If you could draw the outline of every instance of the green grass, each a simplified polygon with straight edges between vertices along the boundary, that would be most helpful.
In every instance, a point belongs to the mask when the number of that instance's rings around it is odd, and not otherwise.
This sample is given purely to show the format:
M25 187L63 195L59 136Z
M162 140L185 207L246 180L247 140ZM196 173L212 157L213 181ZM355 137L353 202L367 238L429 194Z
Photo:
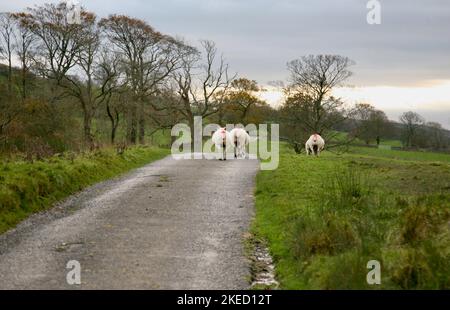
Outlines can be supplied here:
M381 138L380 143L380 145L392 146L397 147L402 147L403 145L401 141L400 140L388 139ZM347 139L348 138L348 134L347 132L339 131L334 131L332 132L333 138L333 140L339 141L343 141ZM354 145L355 144L367 144L361 139L357 138L353 140ZM376 141L374 140L372 141L371 141L370 145L376 145Z
M434 162L450 163L450 154L429 152L411 151L387 150L381 149L362 147L351 147L350 154L359 157L383 158L404 161L429 162L436 161Z
M381 138L380 143L380 145L385 146L398 147L402 147L403 145L401 141L400 140L388 139ZM334 137L333 138L334 140L339 141L343 141L347 139L349 134L347 132L333 131L332 133ZM366 145L365 141L362 140L358 138L357 138L352 142L355 144L360 144ZM375 141L371 141L370 145L376 145L376 141L374 140Z
M147 137L146 138L147 142L150 143L155 146L164 147L170 147L171 143L171 130L169 129L160 129L152 134L151 136Z
M151 147L134 147L126 150L122 155L118 155L114 149L110 148L75 156L66 153L63 157L54 157L40 161L31 162L17 161L0 164L0 233L4 232L12 227L31 214L49 208L56 202L92 184L121 174L129 170L166 156L171 150Z
M380 145L384 145L394 147L402 147L403 145L401 141L399 140L392 140L386 139L388 140L382 139L381 138Z
M325 152L321 158L301 156L284 146L281 149L279 169L272 171L261 171L257 177L256 202L256 216L252 229L256 236L266 239L276 264L277 277L283 289L450 289L450 156L441 154L387 151L365 148L353 148L350 154L338 155ZM369 286L366 281L366 263L374 259L380 261L382 266L382 284L378 286Z

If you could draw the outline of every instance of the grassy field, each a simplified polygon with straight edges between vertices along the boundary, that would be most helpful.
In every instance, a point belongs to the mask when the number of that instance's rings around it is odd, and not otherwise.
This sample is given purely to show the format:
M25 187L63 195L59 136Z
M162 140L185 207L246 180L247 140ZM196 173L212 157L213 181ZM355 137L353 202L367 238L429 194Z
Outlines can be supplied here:
M349 153L358 157L377 158L382 158L403 161L407 161L428 162L432 161L439 162L450 163L450 154L429 152L411 151L389 150L361 147L351 147L350 151Z
M382 138L380 141L380 145L383 146L398 147L402 147L403 145L401 141L399 140L390 139L386 139ZM342 141L348 138L348 134L349 133L343 132L334 131L334 139L338 141ZM364 145L367 143L366 142L358 138L357 138L353 140L353 143L359 145ZM375 146L376 146L376 141L371 141L370 145Z
M126 150L122 155L118 155L114 149L110 148L75 156L67 154L61 157L54 157L32 163L21 161L5 162L0 164L0 234L12 227L32 213L40 211L52 206L55 202L97 182L116 176L127 171L163 157L168 154L171 150L152 147L134 147Z
M280 167L274 171L261 171L257 178L256 201L256 216L252 230L256 236L267 241L276 264L276 273L282 289L450 289L450 155L428 153L392 151L353 147L350 153L339 155L326 152L319 158L298 155L284 145L281 149ZM381 285L368 285L366 279L369 271L366 267L368 260L378 260L381 264Z
M402 147L403 145L401 141L397 140L392 140L386 139L388 140L382 139L380 143L380 145L383 145L395 147Z

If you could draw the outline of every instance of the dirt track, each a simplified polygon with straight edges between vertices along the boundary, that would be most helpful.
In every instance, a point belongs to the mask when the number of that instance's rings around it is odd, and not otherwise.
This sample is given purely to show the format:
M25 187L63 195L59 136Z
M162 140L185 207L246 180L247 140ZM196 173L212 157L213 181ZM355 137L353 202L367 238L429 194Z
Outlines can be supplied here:
M244 289L248 287L248 265L243 253L242 238L248 228L253 212L253 200L254 180L260 164L255 160L229 160L225 162L213 160L176 160L169 157L129 173L120 178L100 183L74 196L51 210L33 216L8 233L0 236L0 289ZM78 260L81 266L81 285L68 285L66 279L66 263L71 260Z

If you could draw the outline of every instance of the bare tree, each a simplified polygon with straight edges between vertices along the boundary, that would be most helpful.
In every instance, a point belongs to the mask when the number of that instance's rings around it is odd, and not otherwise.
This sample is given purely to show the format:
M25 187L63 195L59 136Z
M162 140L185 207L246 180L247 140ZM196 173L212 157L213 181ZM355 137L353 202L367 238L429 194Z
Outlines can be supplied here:
M124 105L123 103L127 97L127 91L117 92L111 94L105 101L107 114L111 124L110 140L111 144L115 144L116 135L120 120L120 116L124 109Z
M151 120L152 130L150 134L151 136L155 133L160 130L171 129L174 125L183 121L186 119L180 111L180 98L175 88L173 83L169 83L159 88L158 92L153 95L155 96L151 99L154 104L151 106L156 106L161 108L149 110L148 117ZM176 138L177 137L172 137L172 143Z
M337 55L310 55L288 62L287 66L290 73L290 84L285 90L287 98L283 111L282 116L290 125L292 130L298 130L302 131L292 134L294 139L298 139L305 140L312 133L317 133L326 136L327 140L333 139L335 135L330 129L347 119L350 114L344 107L343 102L338 98L333 97L331 94L332 90L346 81L353 74L349 69L353 62L349 58ZM293 141L299 150L304 141Z
M83 135L85 144L91 148L93 141L91 126L95 110L102 104L112 90L109 82L112 76L105 76L103 80L95 84L95 73L99 58L100 35L95 15L82 9L80 13L80 24L70 24L67 18L70 9L65 2L58 4L46 4L29 9L28 15L24 16L27 20L26 26L38 39L38 46L35 58L35 65L38 72L47 79L54 81L57 87L62 90L63 96L70 96L77 99L83 111ZM61 99L59 93L53 100Z
M4 13L0 13L0 59L4 59L7 61L8 71L8 91L11 92L12 90L12 59L14 51L13 41L13 37L15 26L15 20L12 14L7 12L2 12Z
M392 125L384 111L379 110L375 110L371 115L369 121L369 125L370 131L373 137L375 137L377 144L379 145L382 137L385 137L392 129Z
M129 86L133 95L129 108L127 138L128 142L135 143L139 134L139 142L144 144L145 128L145 107L149 105L156 109L150 100L160 84L174 71L181 65L181 56L179 52L182 48L182 43L169 36L160 33L156 31L144 21L121 15L112 15L101 20L100 25L111 43L122 56Z
M204 40L205 41L200 41L204 51L205 63L200 66L199 81L200 79L199 87L198 89L196 84L191 84L190 91L193 100L193 104L201 116L206 117L217 112L219 107L226 92L236 75L230 77L228 71L229 66L221 55L218 60L217 53L217 47L213 41ZM223 91L223 95L220 99L214 98L214 95L221 90Z
M375 129L371 126L375 124L370 120L375 120L374 117L376 111L375 107L367 103L359 103L355 105L355 108L352 116L356 123L356 129L353 134L357 137L363 140L367 145L372 140L376 139L379 133L374 133Z
M288 66L291 76L291 80L290 91L299 92L307 96L311 99L311 113L310 118L306 120L311 130L321 135L326 128L323 123L323 118L329 108L334 108L335 104L329 101L330 94L333 88L340 85L348 79L353 73L348 69L354 63L349 58L337 55L309 55L289 62Z
M6 130L11 123L16 119L20 112L20 107L17 103L15 96L7 89L7 85L0 84L0 142L5 139L5 134Z
M183 56L183 67L174 74L182 104L179 109L188 121L190 127L194 129L194 116L208 117L218 112L222 104L232 81L234 80L235 76L230 76L228 72L228 65L222 55L218 57L216 44L211 41L201 41L202 51L201 55L197 50L192 49Z
M0 140L4 140L4 133L6 129L18 115L20 110L15 94L13 91L13 74L12 59L14 51L13 37L15 26L15 21L11 13L4 12L6 13L0 13L0 60L5 60L7 64L7 85L5 89L1 84L0 95Z
M327 148L349 143L351 141L336 141L339 133L332 130L335 127L347 120L352 112L344 108L344 103L339 99L331 96L322 102L319 122L316 122L316 111L315 106L311 97L300 92L287 96L287 98L280 110L280 117L283 124L282 129L283 137L289 141L293 145L297 152L300 152L304 144L311 134L315 132L321 134L327 141Z
M63 2L56 4L45 4L28 9L28 14L29 18L28 27L38 39L38 47L34 67L39 74L48 79L54 81L57 86L63 86L63 84L69 82L67 78L70 69L76 66L76 58L83 47L82 30L86 23L90 23L91 15L86 15L85 11L82 12L82 19L81 24L73 24L68 22L67 17L69 10L68 6Z
M101 20L100 25L108 39L122 56L123 60L123 64L127 77L127 82L130 88L132 95L131 101L128 108L127 139L129 143L136 143L137 133L137 125L138 113L137 108L143 82L139 82L143 79L144 63L144 56L146 51L152 43L153 29L143 21L119 15L112 15Z
M448 147L449 137L446 137L444 130L441 124L436 122L428 122L426 123L427 133L427 139L430 147L431 147L436 150L440 150L444 149Z
M414 139L416 136L420 127L424 124L425 121L424 118L417 113L411 111L403 113L400 117L400 120L404 127L404 143L406 147L412 147L414 143Z
M102 100L100 103L104 102L105 104L107 115L111 123L110 141L112 145L115 143L116 133L119 125L120 115L124 110L124 103L129 97L129 93L121 74L122 73L120 67L121 59L119 54L110 51L109 47L106 43L100 54L97 66L94 76L96 81L103 89L101 92L102 96L101 95Z
M368 144L375 139L378 143L383 135L386 133L390 124L386 115L383 111L377 110L371 104L361 103L356 105L353 111L352 115L355 120L356 124L356 130L354 133L355 136L365 141L366 144Z
M27 83L29 79L28 77L32 65L33 57L33 52L34 44L36 41L36 37L31 30L31 24L32 19L30 14L24 13L15 13L11 16L16 20L17 24L16 30L14 34L16 50L16 53L20 61L20 90L22 99L25 100L28 95L28 85Z
M193 78L193 72L196 67L197 63L200 59L200 53L196 48L192 48L190 52L185 54L182 60L182 67L178 70L174 72L174 79L176 82L177 92L179 95L181 104L179 110L188 122L191 129L191 134L193 139L194 118L195 112L193 109L191 97L191 89L193 86L194 81Z

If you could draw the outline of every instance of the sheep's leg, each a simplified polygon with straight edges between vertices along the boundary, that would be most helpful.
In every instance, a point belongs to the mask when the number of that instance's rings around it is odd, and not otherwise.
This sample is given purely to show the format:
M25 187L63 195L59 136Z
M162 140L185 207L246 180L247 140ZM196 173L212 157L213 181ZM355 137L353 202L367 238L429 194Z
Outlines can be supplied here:
M217 159L221 161L222 160L223 160L221 156L222 151L222 147L218 144L216 144L216 151Z
M323 147L318 147L317 155L318 157L321 153L323 149Z

